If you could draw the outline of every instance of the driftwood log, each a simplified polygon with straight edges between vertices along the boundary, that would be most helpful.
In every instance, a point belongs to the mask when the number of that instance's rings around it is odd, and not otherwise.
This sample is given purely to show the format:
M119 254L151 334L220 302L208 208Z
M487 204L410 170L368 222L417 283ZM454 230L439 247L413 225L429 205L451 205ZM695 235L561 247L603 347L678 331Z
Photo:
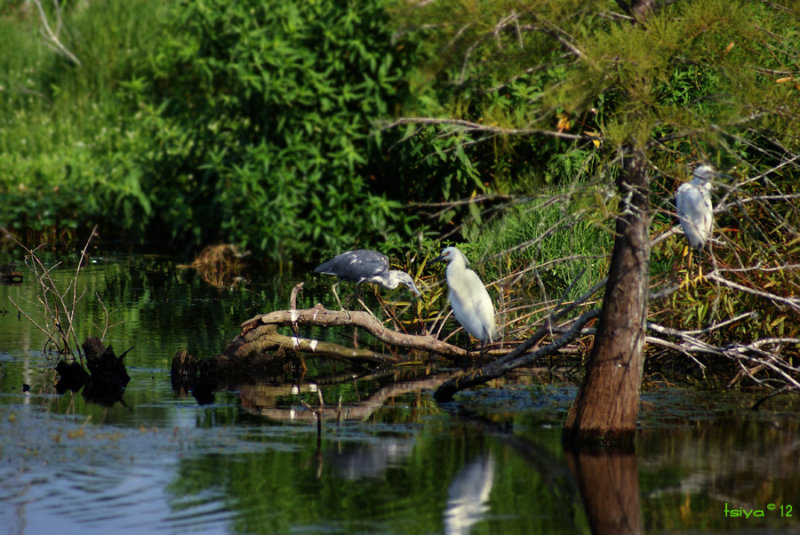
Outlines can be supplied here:
M473 365L480 352L470 352L427 335L416 335L401 333L386 327L370 313L362 311L331 311L318 304L312 308L274 311L245 320L238 336L217 356L205 359L197 359L183 350L173 356L171 375L175 390L210 391L229 386L247 384L254 381L283 382L288 368L298 364L304 367L305 358L318 357L340 360L368 370L410 363L416 353L426 356L437 355L460 365ZM356 327L391 347L404 349L404 354L412 354L411 359L370 349L355 348L301 336L299 332L301 327ZM278 332L280 327L291 327L292 335Z
M483 365L478 371L466 372L437 386L436 397L440 400L448 400L458 390L486 382L520 366L529 365L541 356L556 353L579 335L585 323L596 317L596 312L586 314L554 343L533 352L534 347L548 334L552 333L552 322L541 328L530 338L518 344L507 344L506 348L488 350L482 355L496 360L482 360L480 351L469 351L437 339L430 335L405 334L388 328L369 312L359 311L333 311L318 304L311 308L272 311L252 318L243 323L239 335L216 357L199 360L181 350L173 357L172 372L173 386L177 389L197 390L198 386L216 389L226 384L233 385L245 384L259 379L278 383L282 382L289 365L300 363L304 368L305 357L317 357L337 359L368 369L372 369L407 364L417 353L425 357L438 356L460 366L472 368L476 365ZM394 348L401 348L412 358L404 358L370 349L360 349L300 336L300 327L351 327L361 329L378 340ZM553 321L577 306L576 301L549 318ZM281 327L291 327L292 335L278 332Z
M477 356L479 352L471 352L437 339L429 335L414 335L401 333L386 327L372 315L363 311L333 311L324 308L320 303L313 308L297 310L280 310L257 316L243 323L241 332L223 352L231 358L239 358L271 351L284 351L301 352L305 354L337 358L357 362L394 364L403 360L397 357L363 349L356 349L335 344L302 337L296 334L298 326L318 326L325 327L348 326L357 327L362 329L384 343L414 351L437 354L459 363L471 362L471 357ZM278 333L277 329L282 326L291 326L296 335L289 336Z

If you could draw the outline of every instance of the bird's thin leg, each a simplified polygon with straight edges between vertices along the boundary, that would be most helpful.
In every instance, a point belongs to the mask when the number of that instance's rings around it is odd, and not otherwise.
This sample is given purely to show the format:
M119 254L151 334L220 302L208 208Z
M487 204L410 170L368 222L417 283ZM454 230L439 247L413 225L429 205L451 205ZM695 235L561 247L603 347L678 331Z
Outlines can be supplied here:
M692 281L694 285L704 280L704 275L702 265L702 257L703 249L699 249L697 253L697 265L698 273L696 277Z
M698 275L697 280L701 282L704 278L703 270L702 265L702 260L700 254L703 251L699 251L698 254L698 263L697 261L698 269Z
M332 291L340 308L340 311L344 311L346 313L348 320L350 319L350 315L349 313L343 306L336 290L336 289L341 281L337 281L332 287Z
M344 307L343 307L337 292L336 289L338 286L340 281L338 281L332 285L332 291L339 306L342 311L344 310Z
M366 308L364 304L359 295L360 283L356 283L354 293L354 297L356 301ZM358 328L354 326L353 337L353 345L354 349L358 349Z
M359 285L357 285L356 288L356 293L355 293L357 301L364 309L366 311L375 319L379 321L380 321L369 308L360 297L359 294Z

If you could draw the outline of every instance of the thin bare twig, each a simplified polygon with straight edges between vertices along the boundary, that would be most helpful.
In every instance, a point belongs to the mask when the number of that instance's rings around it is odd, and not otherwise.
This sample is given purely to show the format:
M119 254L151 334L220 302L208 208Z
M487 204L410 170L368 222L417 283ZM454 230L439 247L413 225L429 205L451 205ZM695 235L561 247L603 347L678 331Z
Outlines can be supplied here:
M82 66L82 64L76 55L66 48L59 38L59 34L62 28L62 8L57 0L53 1L57 19L57 26L55 31L51 28L40 0L31 0L36 7L39 13L43 32L46 38L46 43L57 51L61 53L78 66Z
M471 132L487 132L498 135L540 135L565 139L580 140L586 140L591 139L589 136L565 133L566 132L537 129L520 128L505 128L477 123L461 119L445 118L419 117L401 117L392 122L382 126L383 131L405 124L420 124L453 126Z
M788 306L796 312L800 313L800 298L783 297L767 292L748 287L729 280L721 276L719 272L716 270L706 275L706 278L717 282L724 286L746 293L767 299L774 302Z

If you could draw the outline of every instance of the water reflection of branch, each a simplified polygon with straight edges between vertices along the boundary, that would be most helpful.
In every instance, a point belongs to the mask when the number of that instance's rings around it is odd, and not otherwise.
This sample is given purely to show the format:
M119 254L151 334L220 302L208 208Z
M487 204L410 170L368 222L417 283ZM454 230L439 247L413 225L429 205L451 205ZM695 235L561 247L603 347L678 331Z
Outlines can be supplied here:
M434 376L423 379L393 384L382 388L357 403L349 403L345 405L331 406L327 405L317 407L312 410L299 409L297 406L277 407L277 396L271 395L265 396L264 385L242 385L239 389L243 406L256 413L276 421L313 422L318 418L332 420L363 420L369 417L375 411L383 406L388 399L408 393L435 388L446 380L452 377L454 373ZM292 392L290 388L280 387L283 393Z

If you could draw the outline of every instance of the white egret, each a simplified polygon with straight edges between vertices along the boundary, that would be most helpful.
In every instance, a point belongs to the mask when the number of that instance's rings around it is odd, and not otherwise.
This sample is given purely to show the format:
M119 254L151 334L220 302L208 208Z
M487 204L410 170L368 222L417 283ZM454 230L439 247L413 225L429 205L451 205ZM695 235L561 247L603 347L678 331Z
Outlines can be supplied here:
M469 334L481 341L481 346L494 341L496 335L495 310L491 299L484 285L476 273L467 267L467 261L464 255L455 247L447 247L433 262L444 261L449 262L446 271L446 277L449 289L448 297L456 319Z
M390 270L388 258L382 253L372 250L355 250L342 253L314 269L315 273L337 276L339 280L332 286L332 290L341 309L343 309L336 288L341 281L356 282L356 292L360 284L364 282L370 282L378 284L388 289L396 289L400 283L406 286L417 296L421 295L409 273L399 270Z
M692 180L681 185L678 189L675 196L678 217L683 230L691 247L700 251L711 236L713 224L713 210L710 193L712 186L710 179L717 174L711 165L701 165L694 170Z

